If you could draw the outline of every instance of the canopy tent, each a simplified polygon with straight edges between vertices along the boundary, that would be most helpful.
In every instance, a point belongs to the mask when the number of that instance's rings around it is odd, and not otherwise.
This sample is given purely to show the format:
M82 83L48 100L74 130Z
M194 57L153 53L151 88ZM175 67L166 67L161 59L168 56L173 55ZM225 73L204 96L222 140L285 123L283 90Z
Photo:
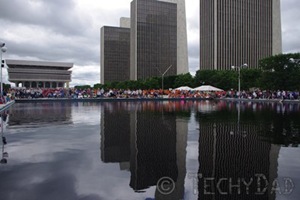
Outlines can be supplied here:
M184 90L188 91L194 89L187 86L182 86L180 87L174 89L177 90Z
M198 91L225 91L221 89L210 85L203 85L201 86L200 86L196 88L192 89L195 91L195 90Z

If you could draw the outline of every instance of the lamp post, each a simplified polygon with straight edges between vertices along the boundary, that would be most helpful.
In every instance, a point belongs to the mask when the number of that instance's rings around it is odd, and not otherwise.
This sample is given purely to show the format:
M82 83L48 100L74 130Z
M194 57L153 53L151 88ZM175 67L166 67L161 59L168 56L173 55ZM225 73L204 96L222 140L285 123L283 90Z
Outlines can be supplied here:
M157 68L157 69L161 74L162 76L162 92L164 89L164 76L172 66L171 64L164 72L165 73L161 73L161 71Z
M0 84L1 84L0 89L0 93L1 99L3 95L3 91L2 76L2 53L5 53L7 49L5 46L5 43L4 42L0 42L0 60L1 64L0 71Z
M291 58L290 57L289 62L297 64L300 64L300 59L297 59Z
M241 96L240 90L241 84L241 73L240 72L241 68L248 67L248 64L246 63L242 64L244 65L238 66L231 66L231 67L233 70L237 68L238 70L238 86L239 100Z

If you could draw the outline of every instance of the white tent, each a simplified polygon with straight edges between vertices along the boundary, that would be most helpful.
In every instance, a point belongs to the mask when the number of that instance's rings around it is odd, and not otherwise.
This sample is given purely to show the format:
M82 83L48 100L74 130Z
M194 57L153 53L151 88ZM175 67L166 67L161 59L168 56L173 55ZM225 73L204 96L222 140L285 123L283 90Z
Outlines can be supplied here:
M195 92L195 90L198 91L225 91L223 90L210 85L203 85L198 87L193 89Z
M180 87L174 89L177 90L182 90L180 91L184 90L188 91L194 89L187 86L182 86Z

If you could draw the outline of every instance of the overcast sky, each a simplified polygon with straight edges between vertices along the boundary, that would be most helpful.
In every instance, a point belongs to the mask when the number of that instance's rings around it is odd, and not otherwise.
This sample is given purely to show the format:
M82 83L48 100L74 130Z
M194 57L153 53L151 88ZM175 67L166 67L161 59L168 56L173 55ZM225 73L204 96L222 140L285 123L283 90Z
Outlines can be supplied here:
M71 86L82 84L88 84L92 85L100 81L100 28L105 25L114 26L119 26L119 17L130 17L130 4L131 0L38 0L0 0L0 40L6 43L8 51L3 55L4 59L40 60L70 62L74 63ZM282 10L283 52L300 52L300 0L282 0L281 3ZM189 54L189 71L193 74L198 70L199 62L199 0L186 0ZM7 73L4 69L4 79L7 83Z

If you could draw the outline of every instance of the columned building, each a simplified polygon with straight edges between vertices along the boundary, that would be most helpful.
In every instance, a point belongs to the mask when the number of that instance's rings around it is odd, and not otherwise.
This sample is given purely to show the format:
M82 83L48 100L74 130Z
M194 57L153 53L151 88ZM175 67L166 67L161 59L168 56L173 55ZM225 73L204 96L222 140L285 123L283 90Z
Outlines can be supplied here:
M169 71L164 75L174 75L188 72L187 41L186 30L185 1L183 0L165 0L161 1L155 0L133 0L131 3L131 34L130 43L131 41L130 50L130 80L146 79L152 77L159 77L170 67Z
M248 0L238 1L234 0L222 1L213 0L209 1L205 0L200 0L200 70L210 69L213 70L226 70L231 68L231 66L240 66L244 63L247 63L250 68L257 68L259 60L269 56L275 55L282 52L281 24L280 5L280 0Z
M18 88L20 86L28 88L37 88L35 87L44 88L68 87L69 87L69 82L71 82L71 73L73 73L69 70L73 67L73 63L57 62L34 61L14 60L5 60L8 67L8 81L15 83Z

